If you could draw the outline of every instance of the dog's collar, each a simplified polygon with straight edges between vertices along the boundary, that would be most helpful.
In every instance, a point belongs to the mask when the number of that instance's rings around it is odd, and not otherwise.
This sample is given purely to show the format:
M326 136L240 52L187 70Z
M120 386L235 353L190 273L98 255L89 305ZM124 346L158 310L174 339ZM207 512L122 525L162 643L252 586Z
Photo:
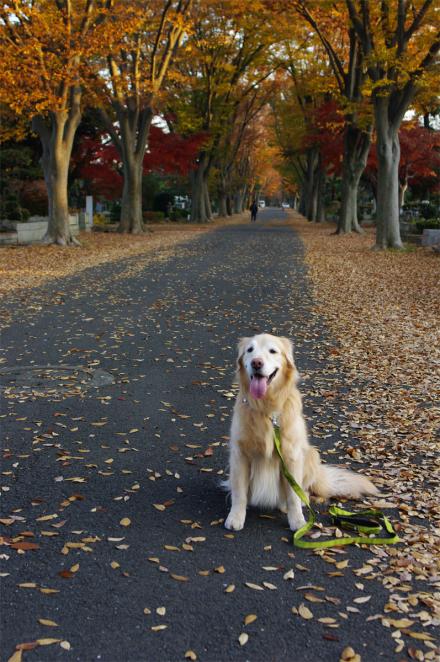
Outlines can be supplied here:
M279 418L280 420L280 415L277 411L268 416L269 417L271 421L273 426L280 427ZM246 397L242 397L242 404L247 405L249 405L249 401Z

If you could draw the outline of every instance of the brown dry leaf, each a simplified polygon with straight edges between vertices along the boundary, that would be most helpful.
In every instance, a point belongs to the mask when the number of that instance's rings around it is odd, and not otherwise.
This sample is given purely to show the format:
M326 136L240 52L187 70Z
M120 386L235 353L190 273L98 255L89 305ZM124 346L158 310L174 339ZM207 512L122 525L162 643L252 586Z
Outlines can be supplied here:
M185 653L185 659L188 659L194 662L198 659L196 653L192 650L187 650Z
M245 582L245 585L249 588L255 590L262 591L265 589L257 584L256 584L249 582Z
M41 618L37 621L41 624L50 627L58 627L58 624L55 622L49 619L43 619Z
M22 650L16 650L10 658L9 658L7 662L22 662Z
M79 569L80 565L78 562L77 564L75 564L70 568L70 572L72 573L76 573Z
M223 565L219 566L214 569L216 573L223 574L225 573L225 569Z
M177 581L184 582L189 581L189 577L185 576L178 575L176 574L170 573L170 577Z
M225 592L228 593L232 593L235 589L235 585L231 584L225 588Z
M299 606L298 611L299 615L306 620L313 619L313 614L308 607L306 607L303 603Z
M408 630L408 629L405 628L401 630L402 633L407 635L415 639L427 641L435 641L434 637L428 633Z
M156 609L156 613L161 616L164 616L166 613L166 608L164 607L159 607Z
M369 596L364 596L358 597L353 599L353 602L357 604L363 604L367 602L371 599L371 595L367 595Z
M162 504L153 504L153 507L159 511L164 511L166 508L167 507Z
M248 625L252 623L257 620L257 615L253 614L249 614L245 616L244 620L244 624L247 625Z
M120 525L126 527L130 526L131 522L131 520L127 517L125 517L120 520Z
M31 542L23 541L24 542L19 542L11 543L9 546L13 549L25 551L34 550L39 549L39 544Z
M355 653L354 649L350 646L348 646L342 651L340 660L344 661L348 661L350 662L356 659L356 655L360 661L360 657Z
M29 651L34 649L39 646L38 645L38 644L35 640L31 642L27 642L21 643L16 645L16 649L22 651Z
M387 618L382 619L382 623L385 625L390 625L393 627L398 629L407 628L411 627L411 626L416 622L407 618L397 619L392 619L387 617Z
M63 639L47 638L43 638L37 640L38 645L43 646L51 645L56 643L60 643L62 640Z
M304 598L309 601L315 603L320 603L325 602L325 600L311 593L308 592L304 594Z
M58 518L58 514L54 513L56 514L52 514L41 516L37 518L36 517L36 521L46 521Z
M169 626L165 624L158 624L160 625L153 626L152 625L151 630L155 632L164 630Z

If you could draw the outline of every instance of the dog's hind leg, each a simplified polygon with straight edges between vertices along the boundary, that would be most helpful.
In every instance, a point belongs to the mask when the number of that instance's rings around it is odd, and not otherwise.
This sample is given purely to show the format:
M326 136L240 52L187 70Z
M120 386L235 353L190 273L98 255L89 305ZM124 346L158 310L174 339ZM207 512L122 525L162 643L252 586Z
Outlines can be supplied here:
M225 528L238 531L242 529L245 523L247 503L249 489L250 473L249 462L237 447L232 453L230 460L230 478L231 500L232 506L225 523Z

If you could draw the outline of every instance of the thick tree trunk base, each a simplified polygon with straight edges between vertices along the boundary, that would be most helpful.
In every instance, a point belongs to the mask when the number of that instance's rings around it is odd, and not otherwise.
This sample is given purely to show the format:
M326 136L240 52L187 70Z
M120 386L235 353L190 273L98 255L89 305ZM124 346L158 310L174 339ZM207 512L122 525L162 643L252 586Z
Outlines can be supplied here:
M342 227L338 227L333 234L338 235L348 235L353 233L362 235L363 233L364 235L364 230L360 225L356 223L350 230L348 230Z
M386 245L382 244L374 244L371 248L371 250L377 252L389 250L395 250L399 251L404 250L405 247L403 243L398 241L394 241Z
M80 247L81 243L79 240L72 236L71 235L69 239L61 235L53 235L47 233L40 242L44 245L56 245L62 247Z
M141 235L145 233L147 231L144 227L140 228L137 227L133 228L129 228L119 225L116 231L120 234Z

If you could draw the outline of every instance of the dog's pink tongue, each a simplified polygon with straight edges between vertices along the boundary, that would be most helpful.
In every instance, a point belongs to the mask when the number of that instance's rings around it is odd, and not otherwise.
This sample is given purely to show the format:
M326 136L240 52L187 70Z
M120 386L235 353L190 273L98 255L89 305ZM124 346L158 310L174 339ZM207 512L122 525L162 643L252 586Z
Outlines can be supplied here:
M268 382L267 377L254 377L250 383L250 392L253 398L260 399L264 397L266 393L267 389Z

